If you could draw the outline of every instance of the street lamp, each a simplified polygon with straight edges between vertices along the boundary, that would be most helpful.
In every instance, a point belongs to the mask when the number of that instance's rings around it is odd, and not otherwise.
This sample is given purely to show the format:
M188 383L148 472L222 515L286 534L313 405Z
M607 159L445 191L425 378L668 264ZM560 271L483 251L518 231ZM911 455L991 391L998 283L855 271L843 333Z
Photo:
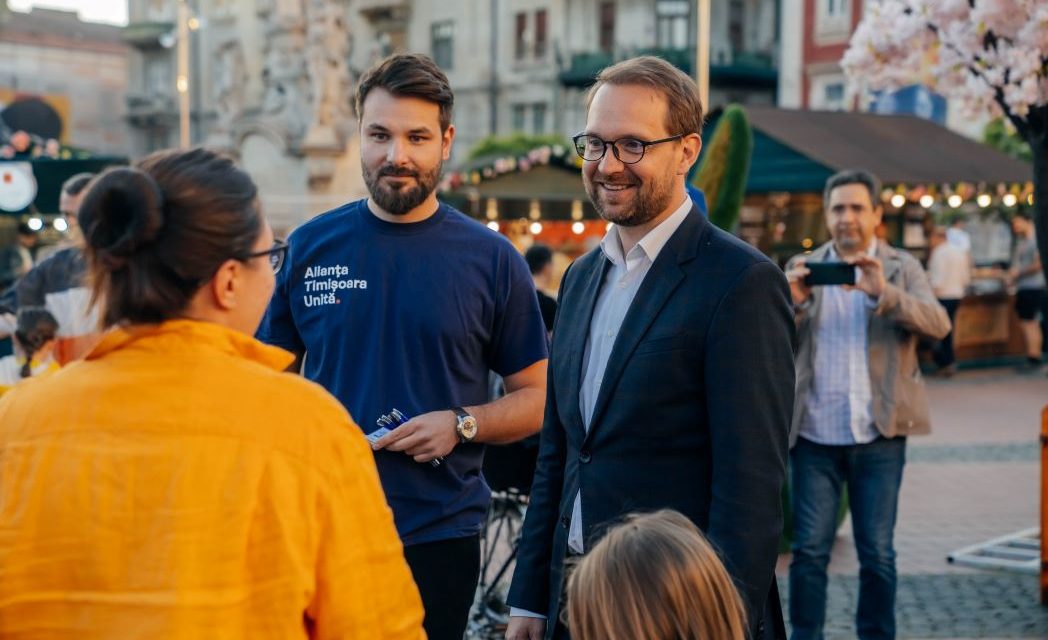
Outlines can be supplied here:
M176 86L179 102L179 132L180 148L187 149L190 143L189 92L188 65L189 49L188 45L189 23L190 15L187 0L179 0L177 8L177 73Z
M187 0L178 0L177 11L177 59L176 86L179 102L179 134L180 148L187 149L190 145L190 104L189 57L190 53L189 32L194 31L200 27L200 20L192 14Z
M709 72L711 0L696 0L697 10L696 49L695 74L699 88L701 104L706 113L710 111L709 96Z

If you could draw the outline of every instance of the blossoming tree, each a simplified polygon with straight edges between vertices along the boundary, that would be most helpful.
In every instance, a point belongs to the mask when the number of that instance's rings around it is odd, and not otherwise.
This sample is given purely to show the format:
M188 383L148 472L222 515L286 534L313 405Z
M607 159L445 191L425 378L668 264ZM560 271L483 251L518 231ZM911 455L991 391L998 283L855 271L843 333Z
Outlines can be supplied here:
M985 112L1006 117L1030 146L1033 161L1034 215L1043 268L1048 276L1048 0L868 0L863 17L841 62L853 89L891 89L921 81L943 94L960 99L972 113Z

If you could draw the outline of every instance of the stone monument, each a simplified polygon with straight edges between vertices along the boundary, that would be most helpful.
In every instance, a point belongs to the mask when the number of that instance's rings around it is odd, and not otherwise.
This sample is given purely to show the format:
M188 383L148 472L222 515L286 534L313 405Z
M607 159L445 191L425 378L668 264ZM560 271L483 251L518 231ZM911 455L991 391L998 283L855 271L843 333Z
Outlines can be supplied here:
M215 0L198 4L203 20L202 39L208 83L202 97L210 113L206 144L233 152L259 185L264 213L281 235L313 216L366 193L360 171L356 121L352 106L356 80L352 75L348 63L353 43L351 0Z

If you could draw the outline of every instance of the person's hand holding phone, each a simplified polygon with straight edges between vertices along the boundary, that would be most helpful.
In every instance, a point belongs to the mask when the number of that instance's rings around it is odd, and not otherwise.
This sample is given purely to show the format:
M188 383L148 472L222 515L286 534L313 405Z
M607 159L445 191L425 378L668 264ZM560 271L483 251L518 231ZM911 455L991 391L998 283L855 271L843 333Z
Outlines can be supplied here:
M811 289L806 280L810 273L803 259L800 259L785 273L790 286L791 295L794 305L800 305L807 301L811 294Z
M879 259L865 254L862 254L851 258L846 262L860 269L861 276L854 285L845 287L849 290L854 289L864 292L872 298L879 299L884 290L886 280L884 274L883 265Z

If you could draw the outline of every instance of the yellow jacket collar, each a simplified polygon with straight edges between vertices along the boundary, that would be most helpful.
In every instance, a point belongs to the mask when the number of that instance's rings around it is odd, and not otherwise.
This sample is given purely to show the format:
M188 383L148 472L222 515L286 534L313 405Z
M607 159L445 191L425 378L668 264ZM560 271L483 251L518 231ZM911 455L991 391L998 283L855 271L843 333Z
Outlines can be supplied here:
M265 344L248 335L214 323L194 320L178 319L156 324L134 325L112 329L105 334L97 346L86 356L86 360L94 360L135 343L157 340L165 342L187 342L193 345L211 347L225 353L245 358L277 371L285 370L294 360L294 355L280 348Z

